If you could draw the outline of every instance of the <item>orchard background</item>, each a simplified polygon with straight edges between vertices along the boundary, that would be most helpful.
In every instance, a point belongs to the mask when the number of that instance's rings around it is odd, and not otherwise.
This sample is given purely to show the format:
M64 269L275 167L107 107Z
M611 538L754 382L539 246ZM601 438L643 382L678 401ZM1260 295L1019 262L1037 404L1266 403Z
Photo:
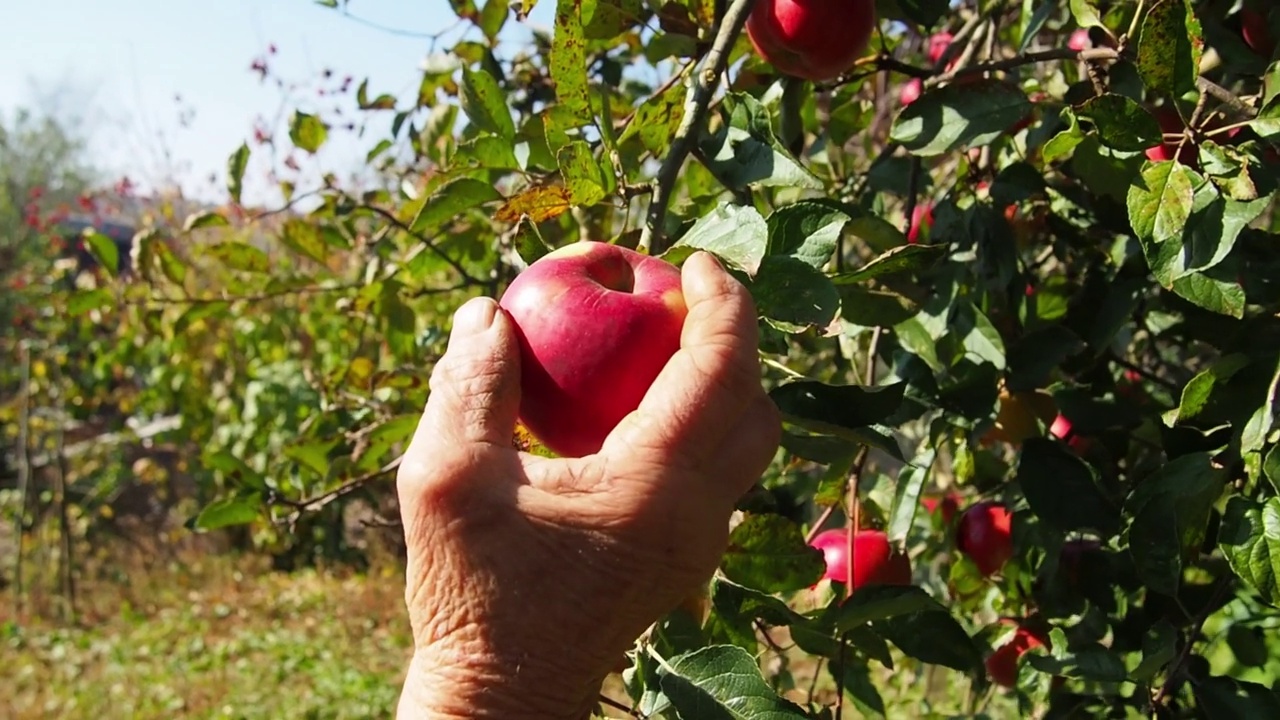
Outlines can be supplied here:
M320 94L355 98L357 117L288 94L284 110L228 154L224 203L140 202L127 183L107 183L73 167L74 139L27 116L0 128L0 332L6 352L0 375L3 642L4 714L20 717L356 717L389 715L407 652L392 471L417 421L453 308L474 294L497 296L521 269L554 248L583 239L619 243L679 263L698 247L716 253L750 289L760 311L762 376L786 421L784 446L758 488L742 500L728 554L702 602L691 602L658 624L601 691L601 714L619 717L1280 717L1280 414L1280 225L1275 200L1280 171L1280 9L1269 1L882 0L868 48L840 76L816 81L784 76L758 55L743 30L751 0L561 0L533 45L498 48L503 26L523 22L537 0L451 0L456 31L435 40L416 92L395 95L336 69L307 80ZM912 584L846 588L823 577L822 554L805 543L824 529L877 528L913 562ZM343 132L368 145L363 178L301 185L300 166ZM246 167L265 156L286 203L259 208L241 202ZM1008 541L973 538L974 508L1009 524ZM272 46L251 67L272 79ZM360 3L323 0L336 13Z

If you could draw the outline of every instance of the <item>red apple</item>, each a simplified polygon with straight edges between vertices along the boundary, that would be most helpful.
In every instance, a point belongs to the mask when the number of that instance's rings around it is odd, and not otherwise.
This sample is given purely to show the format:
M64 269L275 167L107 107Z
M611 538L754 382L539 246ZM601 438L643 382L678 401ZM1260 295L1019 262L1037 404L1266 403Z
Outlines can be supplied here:
M961 552L971 558L984 576L990 576L999 571L1012 556L1011 514L1003 504L993 501L981 501L968 508L961 517L956 532L956 543Z
M1160 144L1147 149L1145 153L1148 159L1154 162L1160 162L1172 160L1176 157L1179 163L1193 167L1197 164L1198 154L1198 146L1189 140L1183 144L1180 139L1171 141L1164 141ZM1156 109L1153 113L1159 124L1163 133L1167 134L1180 134L1185 132L1186 127L1183 121L1175 109L1166 105ZM1182 145L1181 151L1177 148Z
M938 496L924 496L921 501L923 506L930 515L940 512L944 527L950 525L959 507L960 495L954 491Z
M899 92L899 99L901 106L905 107L916 101L921 95L923 91L923 84L921 78L912 78L902 86Z
M986 669L992 681L1006 688L1016 687L1018 672L1018 662L1022 655L1034 648L1051 646L1048 637L1019 624L1011 639L996 649L985 661ZM1006 620L1004 622L1012 624L1012 621Z
M851 591L869 584L900 585L911 585L912 570L909 558L895 550L889 542L885 533L878 530L859 530L854 537L853 583L849 586ZM826 569L823 578L848 584L850 570L848 559L848 529L831 529L819 533L809 544L823 552Z
M1092 44L1087 29L1080 28L1072 32L1068 39L1067 46L1070 49L1078 52L1089 48Z
M678 349L686 311L680 270L667 262L625 248L597 242L580 242L561 248L536 261L513 281L499 301L519 330L522 395L519 418L536 438L561 456L581 456L596 452L612 429L637 406L665 364Z
M1076 432L1071 421L1063 415L1059 413L1049 428L1049 432L1051 436L1066 443L1074 451L1078 454L1085 454L1091 446L1090 440Z
M942 58L953 41L954 37L951 33L943 32L931 36L928 41L927 57L929 58L930 62L935 64Z
M834 79L849 69L868 46L876 21L874 0L757 0L746 23L747 33L758 54L783 73L808 80L821 81Z
M912 214L912 221L910 229L906 236L910 244L915 244L920 242L922 232L927 236L931 228L933 220L933 206L931 202L916 204Z
M1241 34L1244 41L1250 48L1263 57L1270 59L1275 51L1275 42L1271 35L1266 14L1247 7L1240 11L1241 27Z

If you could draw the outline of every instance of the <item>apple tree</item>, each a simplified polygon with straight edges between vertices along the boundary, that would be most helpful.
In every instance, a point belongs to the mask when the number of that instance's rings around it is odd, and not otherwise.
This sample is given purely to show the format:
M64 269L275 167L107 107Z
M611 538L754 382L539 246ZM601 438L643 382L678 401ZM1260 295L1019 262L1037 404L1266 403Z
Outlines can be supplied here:
M457 30L437 39L414 94L381 93L378 79L316 79L354 102L358 116L310 103L261 128L228 158L229 203L136 236L127 282L103 277L63 298L80 312L44 318L65 333L93 312L151 379L134 393L149 412L181 411L205 501L190 523L197 531L249 524L259 544L310 551L334 542L343 507L358 499L386 509L397 453L412 432L451 309L472 294L499 296L516 275L553 249L584 240L618 244L678 264L698 248L715 253L750 290L760 312L762 379L786 420L783 447L758 487L742 499L722 568L705 590L652 628L602 695L602 707L643 717L1040 716L1270 717L1280 715L1280 649L1273 638L1280 593L1280 419L1280 240L1275 198L1280 174L1280 9L1265 1L867 0L451 0ZM366 180L301 187L297 167L339 132L359 132L369 143ZM268 153L288 207L256 210L240 204L245 168ZM498 38L552 3L551 24L514 49ZM514 441L545 452L523 431Z

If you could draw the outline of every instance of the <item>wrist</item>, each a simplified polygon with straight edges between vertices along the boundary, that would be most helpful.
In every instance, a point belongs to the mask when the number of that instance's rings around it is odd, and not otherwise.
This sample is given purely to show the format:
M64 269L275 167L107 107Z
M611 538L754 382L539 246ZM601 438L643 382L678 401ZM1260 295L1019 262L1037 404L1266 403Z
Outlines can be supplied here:
M499 658L491 653L459 648L434 646L415 652L406 675L397 715L400 720L445 720L490 718L587 720L595 707L602 678L581 678L547 665L544 658ZM550 656L558 651L548 648Z

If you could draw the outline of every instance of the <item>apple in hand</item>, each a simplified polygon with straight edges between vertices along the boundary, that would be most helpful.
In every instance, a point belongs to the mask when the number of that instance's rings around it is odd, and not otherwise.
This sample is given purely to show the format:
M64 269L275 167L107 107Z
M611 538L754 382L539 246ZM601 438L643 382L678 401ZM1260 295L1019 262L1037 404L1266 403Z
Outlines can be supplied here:
M984 576L990 576L999 571L1012 556L1011 514L1003 504L993 501L982 501L973 505L962 514L956 530L956 543L961 552L971 558Z
M848 552L848 529L832 529L821 532L811 540L810 545L823 552L826 569L823 578L847 584L851 592L867 584L901 585L911 585L912 570L909 558L895 550L889 542L885 533L878 530L860 530L854 536L853 582L849 583L850 566Z
M1010 639L998 648L986 659L985 664L989 676L995 683L1007 688L1014 688L1017 683L1019 659L1029 650L1039 647L1050 647L1049 638L1040 633L1029 629L1025 626L1019 625ZM1006 619L1007 624L1013 622Z
M760 56L784 74L814 81L832 80L848 70L868 46L876 21L875 0L757 0L745 25L749 39Z
M686 312L680 270L668 262L620 247L598 242L578 242L559 249L534 262L511 283L499 302L518 328L521 370L520 420L537 439L561 456L581 457L598 451L607 436L625 416L636 409L653 381L679 347Z

